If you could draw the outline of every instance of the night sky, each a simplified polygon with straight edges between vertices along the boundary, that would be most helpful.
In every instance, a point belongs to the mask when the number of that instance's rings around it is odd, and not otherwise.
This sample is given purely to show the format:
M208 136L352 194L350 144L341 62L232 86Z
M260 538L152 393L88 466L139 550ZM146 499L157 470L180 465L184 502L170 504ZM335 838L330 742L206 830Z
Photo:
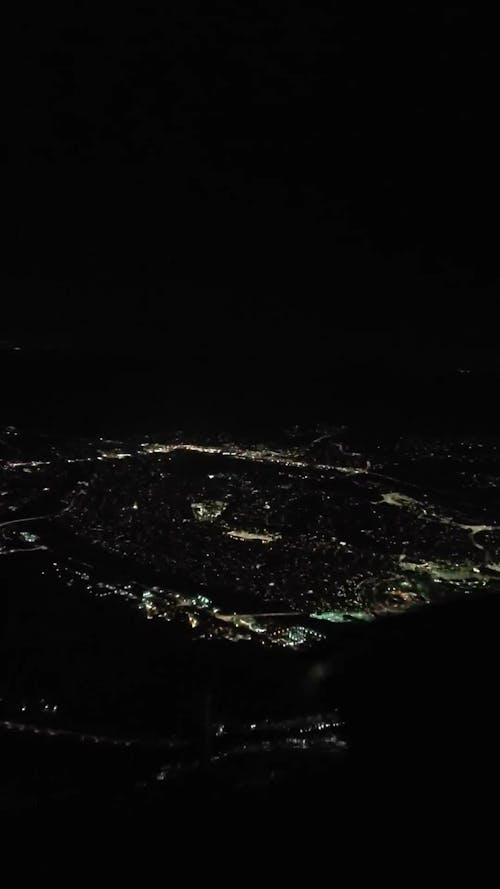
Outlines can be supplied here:
M2 30L5 95L2 114L7 135L4 212L6 327L21 335L109 344L163 342L176 351L235 345L243 363L258 349L308 355L339 342L341 331L397 331L403 337L449 338L449 332L488 334L498 278L498 182L496 29L473 4L410 4L296 3L173 2L137 4L135 10L91 13L86 4L68 2L11 12Z

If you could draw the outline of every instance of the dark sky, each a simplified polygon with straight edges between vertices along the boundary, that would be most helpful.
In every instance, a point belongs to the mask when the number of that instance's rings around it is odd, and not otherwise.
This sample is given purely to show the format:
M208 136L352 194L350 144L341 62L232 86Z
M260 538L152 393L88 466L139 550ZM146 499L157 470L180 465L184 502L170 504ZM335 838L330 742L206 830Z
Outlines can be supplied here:
M214 336L238 339L246 355L260 338L266 349L279 338L322 342L345 328L423 330L430 328L491 331L490 307L498 284L497 59L495 27L473 4L397 4L315 3L171 2L138 4L134 11L90 12L87 4L67 2L11 13L2 35L6 91L3 113L7 131L4 272L7 288L7 325L49 337L56 331L89 338L164 335L182 346Z

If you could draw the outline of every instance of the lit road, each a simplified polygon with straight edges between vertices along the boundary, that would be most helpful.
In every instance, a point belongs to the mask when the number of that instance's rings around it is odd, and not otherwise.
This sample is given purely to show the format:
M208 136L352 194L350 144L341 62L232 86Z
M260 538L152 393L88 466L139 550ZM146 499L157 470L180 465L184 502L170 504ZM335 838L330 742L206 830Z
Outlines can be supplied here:
M81 742L89 742L128 747L135 743L139 743L136 739L132 740L118 739L86 733L80 733L63 729L57 729L46 727L41 727L34 724L23 723L7 720L0 720L0 727L10 731L20 732L51 737L59 737L71 739Z
M0 524L0 529L9 526L29 522L44 520L50 517L51 514L45 514L47 515L13 519L15 520L9 520Z
M0 720L0 730L46 737L67 739L81 743L90 743L125 748L135 747L171 750L179 746L183 746L182 742L175 737L154 739L137 737L133 738L118 738L71 730L46 726L40 726L33 723L24 723L13 720Z

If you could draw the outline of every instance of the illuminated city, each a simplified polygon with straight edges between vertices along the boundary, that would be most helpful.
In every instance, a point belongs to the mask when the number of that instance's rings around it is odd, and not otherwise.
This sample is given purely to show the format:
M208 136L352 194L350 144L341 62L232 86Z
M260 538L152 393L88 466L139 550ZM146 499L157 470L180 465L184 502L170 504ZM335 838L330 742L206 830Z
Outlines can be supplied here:
M200 444L175 438L169 443L127 441L108 449L102 440L67 442L61 450L22 459L23 439L16 429L6 431L19 456L2 461L2 553L49 550L57 575L70 587L76 583L92 595L125 597L149 618L187 623L196 637L298 647L320 643L330 622L362 620L496 587L500 580L500 528L494 524L486 493L495 490L496 479L480 472L480 463L497 459L496 445L461 441L446 445L460 472L474 461L476 470L468 485L469 505L449 503L449 498L412 479L429 460L441 460L441 442L423 442L406 453L399 447L397 457L378 448L365 454L348 448L348 430L312 430L306 443L294 444L293 435L283 436L283 446L240 446L235 442ZM105 572L130 575L127 583L100 577L100 557L111 557ZM86 568L75 553L86 546Z

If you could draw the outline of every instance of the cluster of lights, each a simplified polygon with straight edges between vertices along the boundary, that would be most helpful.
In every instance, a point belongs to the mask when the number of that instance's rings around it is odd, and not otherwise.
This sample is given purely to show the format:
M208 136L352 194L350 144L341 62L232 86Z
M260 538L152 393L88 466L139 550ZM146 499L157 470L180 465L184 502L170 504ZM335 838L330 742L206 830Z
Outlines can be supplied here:
M323 640L325 636L317 631L299 625L291 627L281 627L274 629L270 635L270 642L294 649Z

